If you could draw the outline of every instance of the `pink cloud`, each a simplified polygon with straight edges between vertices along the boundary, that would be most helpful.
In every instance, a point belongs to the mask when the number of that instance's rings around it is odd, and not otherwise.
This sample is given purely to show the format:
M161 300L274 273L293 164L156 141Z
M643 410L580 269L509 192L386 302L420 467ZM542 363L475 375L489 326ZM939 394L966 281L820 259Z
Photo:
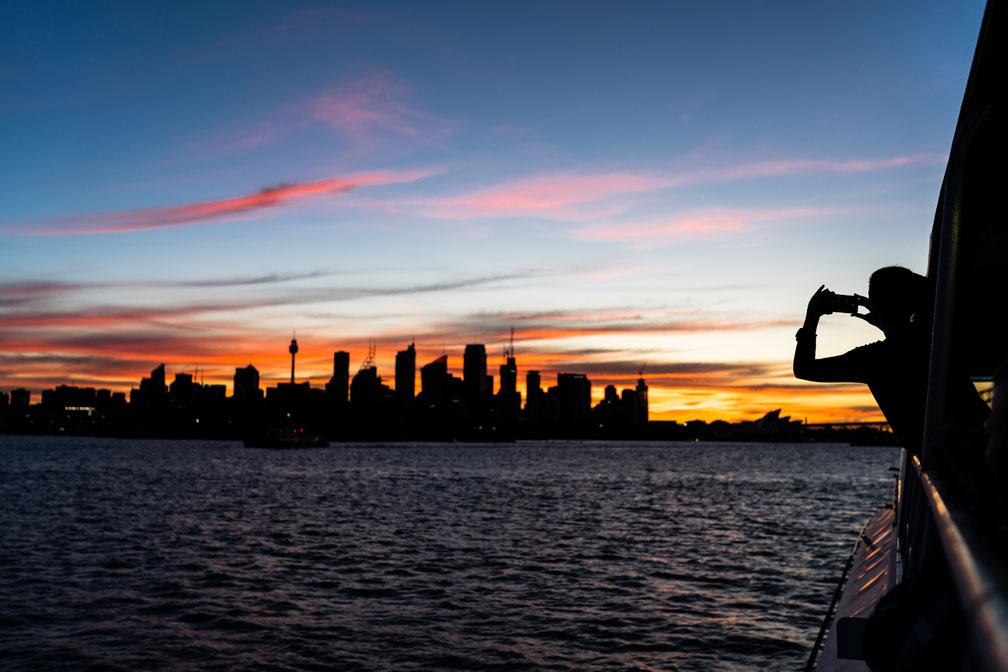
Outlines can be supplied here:
M234 121L227 132L188 143L179 149L182 161L203 161L252 151L266 145L284 142L290 135L320 123L340 135L357 151L371 150L393 136L400 143L407 139L411 142L430 144L435 139L451 134L451 130L443 119L408 104L409 86L389 73L380 72L341 84L314 96L283 105L257 120Z
M373 78L336 92L321 95L310 104L310 113L313 121L319 121L351 136L376 128L413 136L419 135L420 131L409 121L417 115L396 99L403 89L401 85L395 84L384 78Z
M16 228L8 232L14 235L43 237L50 236L102 234L131 232L191 225L211 221L220 221L313 198L346 194L356 188L414 181L434 174L433 170L420 170L409 172L372 172L313 181L281 185L265 188L255 193L222 200L200 202L162 208L75 216L44 221L42 227Z
M624 225L616 223L602 223L581 228L573 233L574 237L585 240L606 241L634 241L650 243L731 233L748 229L753 222L829 214L826 210L802 208L758 210L731 210L721 209L688 215L677 219L653 223Z
M536 216L568 220L591 219L619 214L637 197L643 193L700 184L804 175L811 173L863 173L920 165L943 164L946 158L925 154L863 160L785 159L663 173L548 174L529 177L455 196L414 201L427 215L448 219L490 216ZM685 229L723 228L731 222L683 222Z
M575 216L577 207L611 197L632 193L637 193L660 187L661 183L653 178L634 174L609 173L605 174L583 176L575 175L552 175L533 177L474 192L468 195L437 199L427 199L416 202L436 216L447 218L462 218L479 216L512 215L517 214L555 216L559 214Z
M400 142L406 137L412 142L428 144L443 136L452 134L444 120L404 102L409 92L408 85L390 75L378 73L317 96L296 112L305 119L301 124L322 123L345 137L348 142L358 149L372 149L394 135Z
M817 173L852 173L875 172L888 169L921 165L937 165L946 163L947 157L925 154L917 154L876 159L854 160L841 161L822 159L780 159L709 169L703 169L681 174L672 186L705 182L715 182Z

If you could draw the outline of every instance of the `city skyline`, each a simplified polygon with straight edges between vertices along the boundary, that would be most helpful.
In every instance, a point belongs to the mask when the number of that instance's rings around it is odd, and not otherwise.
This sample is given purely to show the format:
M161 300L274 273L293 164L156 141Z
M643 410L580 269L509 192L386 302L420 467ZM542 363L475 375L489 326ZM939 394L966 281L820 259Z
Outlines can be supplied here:
M233 369L253 363L267 386L290 379L289 335L298 333L297 377L318 387L328 380L333 350L347 351L354 371L373 344L378 371L392 385L397 351L414 342L418 364L450 352L449 368L461 374L464 345L484 342L492 372L514 336L520 392L526 371L587 373L597 402L606 383L626 388L646 366L652 419L752 419L780 406L809 421L881 418L866 387L802 383L790 375L794 338L810 293L821 284L845 293L865 293L869 272L893 263L924 272L931 222L983 8L971 3L722 4L713 7L644 2L629 8L599 3L515 3L504 6L399 3L283 4L70 5L44 2L0 9L0 280L0 390L76 385L125 391L157 362L230 386ZM860 321L831 317L823 322L819 347L828 355L881 337Z

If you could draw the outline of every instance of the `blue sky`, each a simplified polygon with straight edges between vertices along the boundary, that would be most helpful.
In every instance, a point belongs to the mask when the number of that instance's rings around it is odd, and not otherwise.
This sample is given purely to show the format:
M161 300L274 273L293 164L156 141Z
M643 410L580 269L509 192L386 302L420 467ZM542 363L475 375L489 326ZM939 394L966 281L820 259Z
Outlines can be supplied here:
M37 390L62 382L126 389L161 360L175 373L201 367L209 379L229 382L235 366L254 363L267 381L283 379L289 333L298 332L301 372L315 383L328 378L332 350L349 349L354 368L375 339L380 372L390 379L394 353L415 338L421 362L447 352L458 369L465 342L482 342L498 353L514 325L520 377L530 368L587 372L597 385L627 386L645 361L654 415L671 419L752 417L773 408L811 417L871 417L871 397L857 386L808 386L789 376L793 337L808 297L821 282L843 292L864 291L870 271L893 262L924 272L930 224L983 10L982 3L528 3L9 3L0 13L0 389L22 386ZM828 317L821 329L821 349L837 351L879 337L868 326Z

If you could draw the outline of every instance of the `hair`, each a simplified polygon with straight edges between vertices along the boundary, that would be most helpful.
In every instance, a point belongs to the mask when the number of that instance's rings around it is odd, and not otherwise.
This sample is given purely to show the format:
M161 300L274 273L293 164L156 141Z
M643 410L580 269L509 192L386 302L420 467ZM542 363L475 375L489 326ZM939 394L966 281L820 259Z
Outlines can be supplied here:
M932 301L928 278L900 266L890 266L877 269L869 278L869 289L873 305L889 314L911 320L919 324L930 323L932 315Z

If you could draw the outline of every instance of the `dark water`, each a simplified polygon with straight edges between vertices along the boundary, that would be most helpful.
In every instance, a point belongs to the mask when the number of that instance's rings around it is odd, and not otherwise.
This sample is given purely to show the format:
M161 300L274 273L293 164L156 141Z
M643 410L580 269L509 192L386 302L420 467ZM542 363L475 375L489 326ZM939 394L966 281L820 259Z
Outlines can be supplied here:
M801 668L861 523L891 495L894 450L836 445L682 444L359 445L283 452L245 449L236 444L0 436L0 668L61 669L490 670L792 670Z

